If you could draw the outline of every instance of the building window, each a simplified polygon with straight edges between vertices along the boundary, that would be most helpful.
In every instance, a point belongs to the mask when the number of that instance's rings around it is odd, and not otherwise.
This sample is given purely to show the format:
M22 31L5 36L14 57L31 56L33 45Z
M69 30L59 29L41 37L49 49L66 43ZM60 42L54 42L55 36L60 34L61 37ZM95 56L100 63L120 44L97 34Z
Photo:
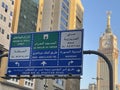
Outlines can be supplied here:
M14 5L14 1L12 0L12 5Z
M68 7L63 3L62 2L62 6L64 10L68 13L69 11Z
M2 29L2 34L4 34L4 29Z
M1 26L0 28L0 33L1 31Z
M63 15L65 19L68 20L68 17L67 12L66 14L64 10L61 11L62 15L62 17Z
M3 15L1 13L0 15L0 19L2 20L3 19Z
M64 0L64 2L65 2L68 7L69 5L69 1L68 0Z
M64 25L60 24L60 30L66 30L66 27Z
M64 81L61 79L56 79L56 83L61 86L64 86Z
M10 16L13 16L13 12L11 10L10 12Z
M11 27L11 24L10 21L8 27Z
M9 35L7 33L7 39L9 39Z
M19 84L19 80L17 79L11 78L13 79L7 80L7 81L15 84Z
M62 16L61 18L61 23L63 23L67 28L68 23Z
M52 5L52 9L54 9L54 5Z
M51 24L53 24L53 20L51 20Z
M54 15L53 11L51 14L52 18Z
M4 16L3 21L6 22L6 17L5 18Z
M5 8L5 12L9 11L8 10L8 5L6 5Z
M5 7L5 3L3 1L2 3L2 7L4 8Z
M24 82L24 86L30 88L34 88L34 80L32 79L25 79Z

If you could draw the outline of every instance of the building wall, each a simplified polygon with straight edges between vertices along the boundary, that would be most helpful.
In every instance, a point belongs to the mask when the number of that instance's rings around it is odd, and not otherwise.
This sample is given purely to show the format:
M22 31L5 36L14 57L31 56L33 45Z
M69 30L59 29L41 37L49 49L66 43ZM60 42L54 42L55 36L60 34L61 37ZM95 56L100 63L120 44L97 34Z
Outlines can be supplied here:
M15 22L18 22L16 23L15 23L15 27L13 28L15 33L17 30L17 33L30 32L35 32L36 30L37 21L38 11L38 6L39 2L37 2L37 3L32 0L16 0L16 5L15 12L16 10L15 14L16 13L14 17Z
M67 80L66 81L66 89L64 90L74 90L72 89L76 90L79 90L80 88L80 80L78 79L69 79Z
M4 57L0 59L0 75L1 77L5 76L6 72L7 64L7 57ZM6 81L4 79L0 78L0 81Z
M70 14L69 25L69 29L74 29L78 28L81 29L83 28L83 17L84 11L83 4L82 6L81 0L71 0L70 3L71 1L70 8Z
M89 85L89 90L97 90L97 85L94 83L90 84Z
M0 50L1 50L5 51L3 50L8 50L9 46L9 42L10 34L13 32L11 31L12 25L13 14L14 6L14 0L13 2L9 0L0 0L0 46L2 45L4 47L2 49L0 48Z
M51 23L52 17L51 19L52 6L53 2L52 1L54 0L49 0L49 2L46 0L44 0L44 5L43 3L44 7L42 13L42 20L41 25L42 23L41 30L42 31L49 31L50 29Z
M53 11L54 9L53 14L53 18L54 16L53 21L53 30L60 30L59 26L60 22L60 13L61 15L60 8L61 4L59 3L62 1L58 0L54 0L54 4Z
M5 51L9 49L9 41L10 35L8 38L8 34L9 36L12 32L15 33L16 33L18 28L19 14L21 4L21 0L0 0L0 11L3 11L1 12L0 13L0 27L3 28L1 29L0 30L1 31L0 35L0 39L3 39L1 40L0 41L0 47L2 42L2 44L4 48L1 48L0 49L0 53L1 51L1 49L2 49L3 53L7 53ZM7 90L9 87L9 90L11 89L12 90L29 90L34 89L34 80L30 80L26 79L28 80L24 79L25 80L19 79L21 80L13 79L9 79L11 80L0 78L0 86L1 84L0 88L3 88L1 89L0 90ZM8 59L7 57L2 57L4 58L0 58L0 75L1 77L5 77L7 67ZM3 30L1 30L4 29L4 33L3 34ZM6 86L9 84L10 84L10 86ZM2 84L3 83L5 84Z
M4 82L0 83L0 90L33 90L28 88L24 87L21 87L21 86L10 83L7 82L3 83Z
M83 16L84 10L83 6L81 2L81 0L70 0L70 10L69 23L68 27L70 30L75 29L82 29L83 27ZM68 79L66 82L66 89L64 90L79 90L80 88L80 80L78 79Z
M32 0L21 0L20 14L19 17L18 29L18 33L26 32L30 31L28 32L35 32L36 30L37 18L38 10L37 6L38 8L38 3L36 3Z
M38 11L38 17L37 21L36 32L40 32L41 30L42 25L42 21L43 17L42 19L43 14L44 2L44 0L39 0Z
M14 11L13 20L12 27L12 31L13 33L17 33L18 25L20 12L21 0L15 0Z
M120 84L117 84L116 86L116 90L120 90Z
M48 30L46 31L53 30L64 30L68 29L69 22L69 8L64 1L65 0L49 0L49 2L46 0L44 0L43 5L41 8L43 7L43 11L41 11L42 15L41 24L41 26L39 31L45 31ZM68 9L68 12L66 12L66 9ZM61 25L62 23L63 27L62 29ZM63 4L65 6L63 9ZM70 1L68 0L68 1L66 0L68 2ZM61 14L64 13L64 15ZM67 17L68 17L68 18L64 18ZM65 15L67 16L64 16ZM65 25L66 24L68 25Z

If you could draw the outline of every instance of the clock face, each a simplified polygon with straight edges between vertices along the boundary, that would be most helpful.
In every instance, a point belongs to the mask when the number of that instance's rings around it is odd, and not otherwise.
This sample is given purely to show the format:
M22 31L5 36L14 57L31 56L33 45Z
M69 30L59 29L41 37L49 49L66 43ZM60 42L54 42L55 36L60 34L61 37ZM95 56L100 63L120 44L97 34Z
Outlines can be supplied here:
M109 48L111 45L111 41L109 40L105 40L102 42L102 46L105 48Z

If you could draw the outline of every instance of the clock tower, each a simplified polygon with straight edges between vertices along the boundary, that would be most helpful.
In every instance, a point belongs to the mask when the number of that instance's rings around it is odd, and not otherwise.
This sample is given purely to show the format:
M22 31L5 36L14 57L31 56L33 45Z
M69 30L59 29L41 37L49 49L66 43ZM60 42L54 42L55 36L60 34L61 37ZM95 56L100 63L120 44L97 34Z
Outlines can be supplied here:
M100 36L99 47L98 51L102 53L107 56L111 63L113 68L113 78L114 90L115 90L115 88L118 83L118 51L117 38L112 32L110 22L110 17L111 19L110 14L112 13L108 12L107 13L107 27L105 31L101 37ZM109 90L109 73L108 66L104 60L103 61L101 57L98 57L97 68L97 78L98 78L97 82L98 80L97 84L98 90Z

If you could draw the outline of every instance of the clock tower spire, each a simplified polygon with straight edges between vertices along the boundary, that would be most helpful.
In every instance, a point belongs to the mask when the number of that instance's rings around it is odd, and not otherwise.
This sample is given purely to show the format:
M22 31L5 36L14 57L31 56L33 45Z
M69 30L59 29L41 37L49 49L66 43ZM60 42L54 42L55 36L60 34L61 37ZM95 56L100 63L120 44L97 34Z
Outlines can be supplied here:
M107 13L107 24L106 33L112 33L111 28L111 15L110 17L111 13L109 10Z

